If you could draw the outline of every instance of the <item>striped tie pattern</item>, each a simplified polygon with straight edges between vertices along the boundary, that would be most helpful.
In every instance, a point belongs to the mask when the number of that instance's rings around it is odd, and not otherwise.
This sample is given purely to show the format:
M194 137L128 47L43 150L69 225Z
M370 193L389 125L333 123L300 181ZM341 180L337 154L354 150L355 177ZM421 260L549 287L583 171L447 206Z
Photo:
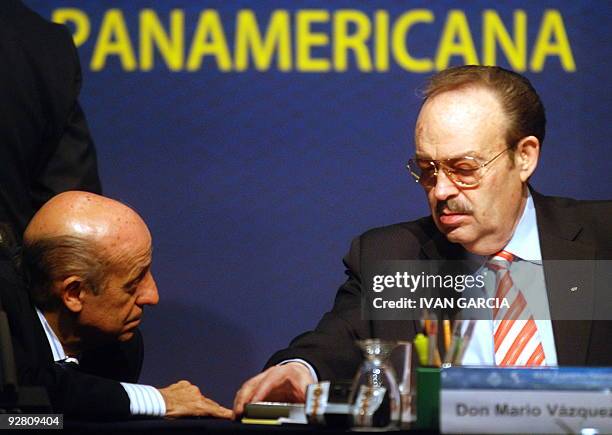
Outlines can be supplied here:
M501 251L493 256L487 266L496 273L496 297L500 299L506 298L510 306L493 310L495 362L499 366L538 366L545 365L545 355L537 327L523 293L514 284L509 272L510 266L514 258L509 252Z

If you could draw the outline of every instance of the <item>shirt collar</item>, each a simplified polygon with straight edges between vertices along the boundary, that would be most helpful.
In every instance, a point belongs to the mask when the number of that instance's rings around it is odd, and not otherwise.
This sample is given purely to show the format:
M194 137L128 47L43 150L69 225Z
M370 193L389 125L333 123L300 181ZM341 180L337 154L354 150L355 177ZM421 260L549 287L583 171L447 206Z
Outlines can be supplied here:
M539 238L537 228L537 221L534 203L530 192L528 192L527 201L522 215L511 239L504 249L520 259L532 262L541 262L542 260Z
M72 357L68 357L65 352L61 343L51 327L47 321L43 313L36 307L36 311L50 346L52 353L54 361L71 362L78 364L78 359Z

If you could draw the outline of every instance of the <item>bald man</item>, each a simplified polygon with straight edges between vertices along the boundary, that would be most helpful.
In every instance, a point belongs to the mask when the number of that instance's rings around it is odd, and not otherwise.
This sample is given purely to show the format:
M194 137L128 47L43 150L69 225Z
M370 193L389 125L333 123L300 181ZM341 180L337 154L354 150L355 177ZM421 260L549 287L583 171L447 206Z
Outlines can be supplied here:
M90 193L73 191L59 194L46 203L31 220L24 234L23 270L28 282L29 300L23 288L15 288L19 281L4 278L1 283L4 299L9 298L8 311L16 345L16 358L21 383L47 386L55 411L74 416L121 416L140 415L173 417L206 415L228 418L232 415L230 411L202 395L197 387L186 381L181 381L165 388L136 384L142 363L142 339L137 328L142 319L144 306L158 304L159 294L151 271L152 239L147 226L138 214L120 202ZM14 288L10 293L21 294L21 303L11 300L6 286ZM6 266L0 272L6 278Z

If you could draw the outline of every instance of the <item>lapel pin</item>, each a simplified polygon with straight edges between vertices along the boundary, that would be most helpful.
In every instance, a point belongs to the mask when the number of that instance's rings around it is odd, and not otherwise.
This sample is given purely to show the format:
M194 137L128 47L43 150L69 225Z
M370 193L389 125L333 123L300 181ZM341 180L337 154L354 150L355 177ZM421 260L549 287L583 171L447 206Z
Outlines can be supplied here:
M570 289L571 292L574 292L578 290L578 287L576 286L572 287Z

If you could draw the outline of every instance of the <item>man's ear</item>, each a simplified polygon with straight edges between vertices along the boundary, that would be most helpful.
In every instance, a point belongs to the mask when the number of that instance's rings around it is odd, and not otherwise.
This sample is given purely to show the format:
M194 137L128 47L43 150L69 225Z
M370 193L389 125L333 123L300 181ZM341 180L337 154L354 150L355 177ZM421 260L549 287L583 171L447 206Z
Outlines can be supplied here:
M520 177L522 182L526 182L536 169L538 163L540 148L540 141L534 136L527 136L519 141L514 154L515 162L519 169Z
M67 308L72 312L77 313L81 311L83 306L83 294L86 290L83 279L78 276L71 276L56 284L60 287L59 289L62 301Z

